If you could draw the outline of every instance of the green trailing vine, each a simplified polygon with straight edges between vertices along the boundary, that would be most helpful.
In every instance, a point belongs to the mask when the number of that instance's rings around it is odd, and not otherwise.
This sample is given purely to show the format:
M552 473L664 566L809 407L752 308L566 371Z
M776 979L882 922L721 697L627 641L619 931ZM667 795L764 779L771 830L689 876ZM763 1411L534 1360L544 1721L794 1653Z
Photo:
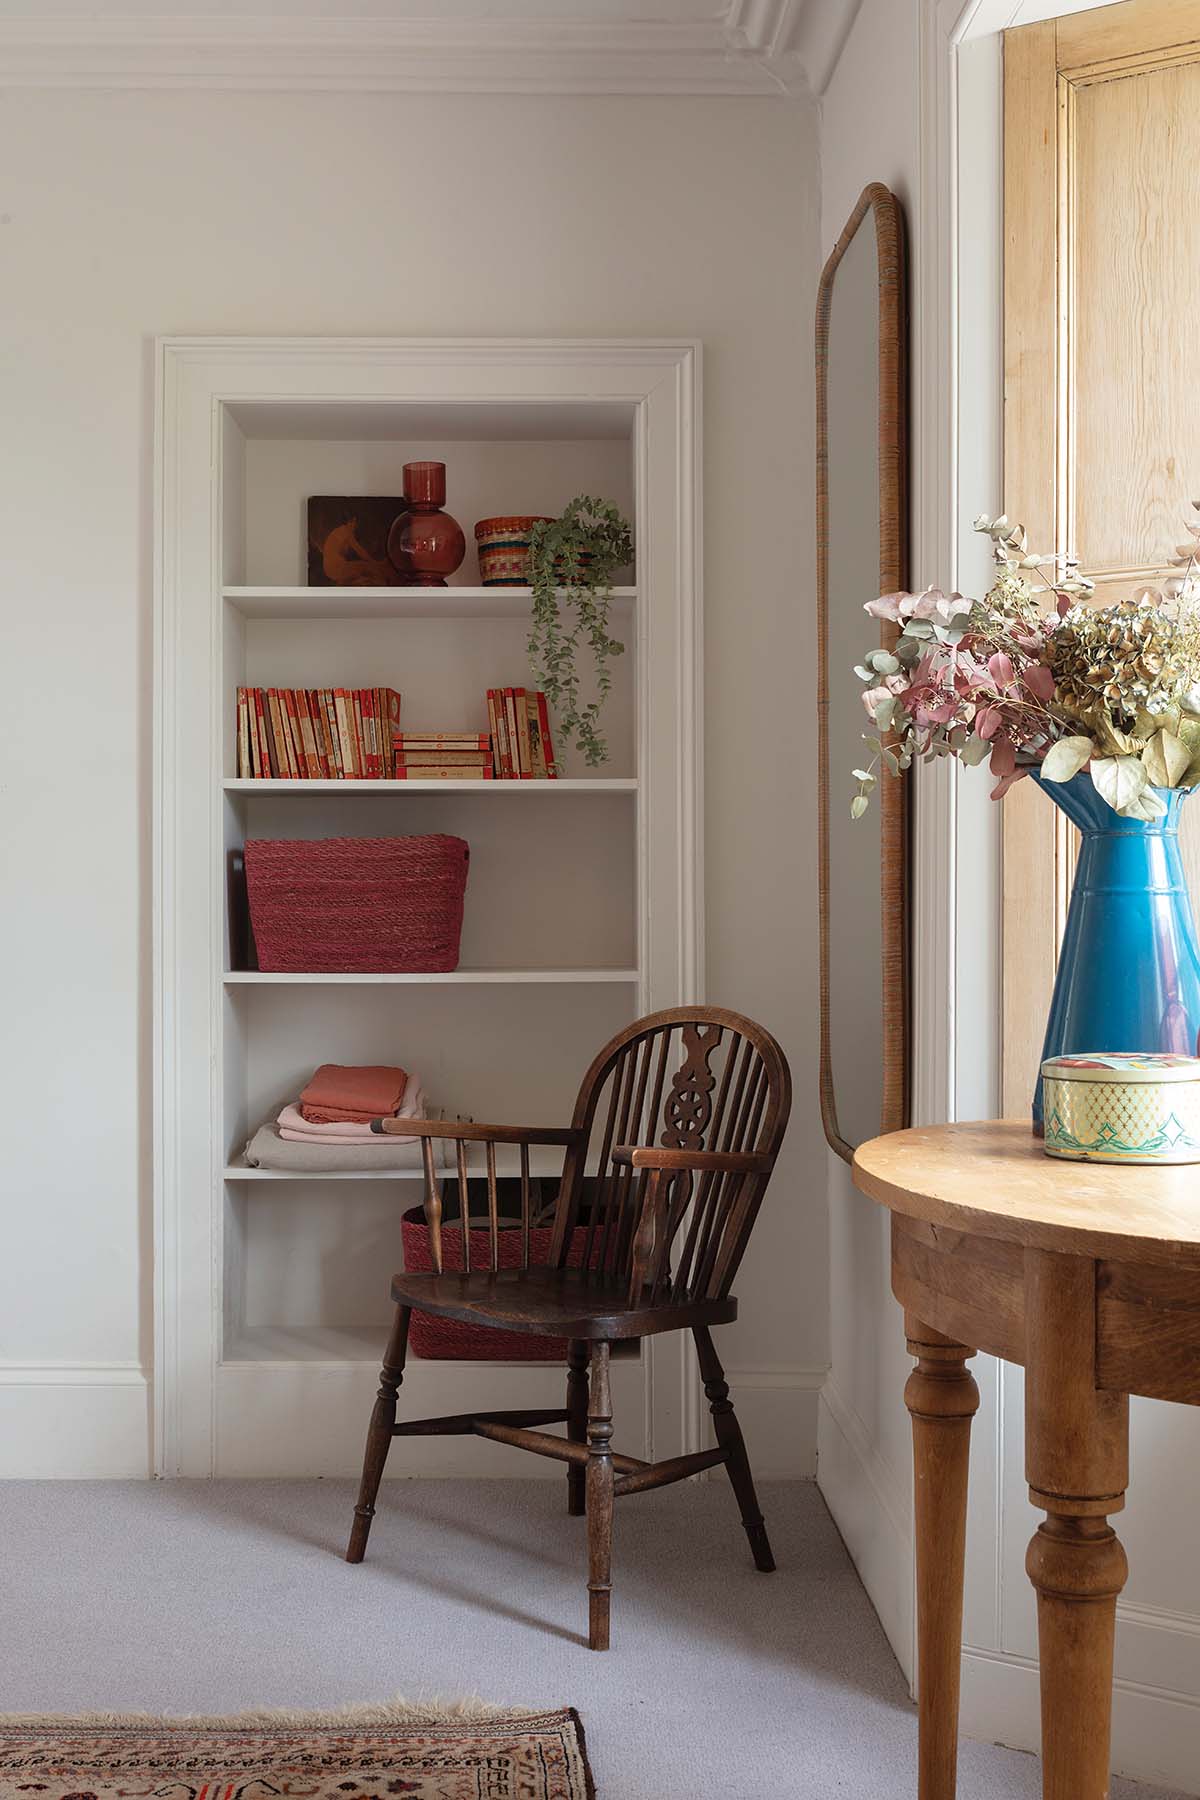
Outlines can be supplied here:
M633 561L632 528L616 507L584 495L573 500L558 519L533 524L530 541L530 567L532 590L532 622L528 645L531 666L565 737L571 738L590 767L608 760L607 746L597 724L611 687L610 659L623 653L624 646L608 633L613 573ZM596 698L581 706L578 654L584 639L593 658Z

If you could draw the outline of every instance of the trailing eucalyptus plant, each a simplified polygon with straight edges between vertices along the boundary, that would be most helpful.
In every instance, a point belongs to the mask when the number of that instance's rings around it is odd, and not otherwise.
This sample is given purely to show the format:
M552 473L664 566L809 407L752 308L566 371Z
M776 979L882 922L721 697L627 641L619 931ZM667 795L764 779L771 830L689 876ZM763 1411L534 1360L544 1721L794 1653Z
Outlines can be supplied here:
M608 747L598 728L599 715L611 688L610 659L623 653L624 645L610 636L608 626L613 574L633 561L632 528L616 507L589 496L578 496L557 519L537 521L531 529L529 562L532 588L532 622L528 645L531 666L564 735L572 739L590 767L607 761ZM581 706L577 655L583 638L591 650L597 698Z

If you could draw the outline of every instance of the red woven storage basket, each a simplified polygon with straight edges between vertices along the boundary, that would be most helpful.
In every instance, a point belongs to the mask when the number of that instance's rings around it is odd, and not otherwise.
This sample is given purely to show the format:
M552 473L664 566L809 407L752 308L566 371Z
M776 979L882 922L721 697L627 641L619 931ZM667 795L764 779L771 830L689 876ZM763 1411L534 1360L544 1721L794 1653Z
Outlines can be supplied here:
M259 968L271 972L449 972L457 968L470 847L462 838L438 834L383 838L335 838L319 840L247 839L244 848L246 884Z
M564 1338L499 1330L414 1310L410 1321L409 1346L415 1356L426 1359L566 1362L569 1342ZM405 1271L431 1272L432 1260L423 1209L419 1205L403 1213L401 1223ZM522 1260L522 1232L506 1222L499 1231L499 1263L502 1268L519 1268ZM448 1271L462 1269L461 1225L442 1226L443 1267ZM530 1265L548 1266L553 1236L552 1226L530 1229ZM486 1270L490 1264L490 1238L488 1229L472 1226L470 1237L472 1268ZM568 1257L569 1266L578 1267L582 1264L587 1234L585 1228L575 1228Z

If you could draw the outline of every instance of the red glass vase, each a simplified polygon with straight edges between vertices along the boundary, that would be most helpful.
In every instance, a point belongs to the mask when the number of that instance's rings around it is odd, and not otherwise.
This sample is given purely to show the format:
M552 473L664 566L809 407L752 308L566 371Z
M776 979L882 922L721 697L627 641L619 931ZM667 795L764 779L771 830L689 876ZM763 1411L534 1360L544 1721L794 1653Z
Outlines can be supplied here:
M466 540L460 524L443 509L446 493L446 464L439 462L425 461L406 464L403 469L405 509L394 521L389 531L387 553L406 585L446 587L446 577L457 570L465 558Z

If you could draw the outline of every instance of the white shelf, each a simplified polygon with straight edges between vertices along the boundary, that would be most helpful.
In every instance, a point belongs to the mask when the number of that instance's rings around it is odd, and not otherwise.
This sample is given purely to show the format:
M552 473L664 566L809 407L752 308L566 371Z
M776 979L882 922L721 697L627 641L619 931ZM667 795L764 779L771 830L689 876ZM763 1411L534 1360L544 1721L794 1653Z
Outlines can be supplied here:
M225 586L222 591L225 601L244 618L285 623L311 620L366 619L528 619L533 591L528 587L501 588L495 587L377 587ZM628 608L637 597L636 587L614 587L613 601Z
M423 1168L418 1165L387 1170L323 1171L300 1172L252 1167L239 1158L223 1169L223 1179L230 1182L295 1181L311 1182L380 1181L423 1181ZM530 1175L532 1179L556 1180L561 1176L566 1147L533 1146L530 1151ZM515 1146L496 1145L496 1164L498 1179L514 1178L520 1175L519 1155ZM487 1172L482 1144L468 1144L469 1175L483 1177ZM452 1146L449 1161L438 1162L437 1171L440 1176L453 1180L457 1178L457 1167ZM473 1216L473 1227L481 1222Z
M639 979L637 970L625 968L572 970L546 969L501 970L497 969L459 969L453 972L431 973L292 972L226 971L222 976L223 985L374 985L401 984L456 985L494 984L583 985L611 983L634 984Z
M223 780L222 787L226 793L261 794L265 795L366 794L442 793L488 795L495 793L551 794L632 793L638 790L637 778L588 778L514 780L510 779L485 781L444 779L422 780L293 779L237 778Z
M247 1182L304 1181L423 1181L423 1170L419 1167L394 1168L385 1170L317 1171L290 1171L253 1167L241 1161L236 1161L223 1169L223 1178L227 1181ZM453 1172L442 1168L438 1172L444 1174Z

